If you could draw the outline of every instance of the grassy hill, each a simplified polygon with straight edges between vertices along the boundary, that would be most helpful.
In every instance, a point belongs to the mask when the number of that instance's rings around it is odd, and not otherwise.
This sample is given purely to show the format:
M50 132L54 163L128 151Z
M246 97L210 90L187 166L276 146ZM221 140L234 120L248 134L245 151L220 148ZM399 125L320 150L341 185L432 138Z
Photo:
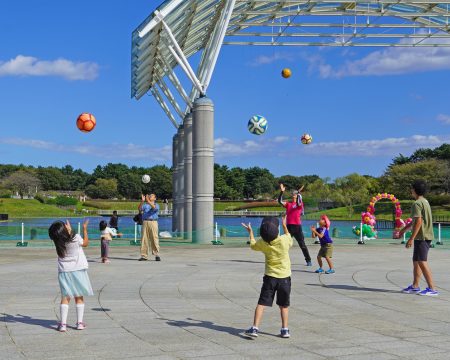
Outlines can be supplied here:
M0 199L0 213L6 213L11 218L42 217L57 217L74 216L73 212L58 207L54 205L43 204L36 200L4 199ZM310 212L310 207L306 206L306 214L305 219L316 219L322 214L326 213L331 219L338 220L359 220L361 212L366 211L367 204L353 206L353 213L350 218L348 208L344 207L336 208L324 211ZM140 202L136 201L91 200L82 205L78 204L76 209L105 210L135 210ZM255 206L256 204L241 202L223 202L215 201L213 210L220 211L241 210L246 208L250 211L278 211L282 212L283 208L274 201L273 204L263 203L264 206ZM380 220L392 220L394 206L389 202L380 202L376 204L376 217ZM432 206L433 216L443 216L450 217L450 206ZM400 201L404 212L403 218L408 217L412 201ZM160 203L162 209L164 205Z
M7 199L0 199L0 213L4 213L8 214L10 218L38 217L49 217L54 216L56 217L73 216L73 212L63 209L57 207L57 206L40 203L39 201L35 200Z

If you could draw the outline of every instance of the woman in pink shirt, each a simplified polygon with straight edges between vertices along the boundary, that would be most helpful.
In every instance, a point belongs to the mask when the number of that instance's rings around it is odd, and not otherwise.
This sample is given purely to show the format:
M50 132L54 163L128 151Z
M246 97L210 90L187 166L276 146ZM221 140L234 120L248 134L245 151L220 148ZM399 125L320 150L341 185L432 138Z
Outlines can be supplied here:
M287 219L286 221L288 230L292 237L296 239L304 255L307 266L312 266L311 258L307 247L304 240L304 235L302 229L301 215L302 215L304 208L300 191L296 191L296 190L292 192L292 201L288 202L283 200L283 194L286 189L284 184L280 184L280 189L281 191L277 201L286 209L286 215Z

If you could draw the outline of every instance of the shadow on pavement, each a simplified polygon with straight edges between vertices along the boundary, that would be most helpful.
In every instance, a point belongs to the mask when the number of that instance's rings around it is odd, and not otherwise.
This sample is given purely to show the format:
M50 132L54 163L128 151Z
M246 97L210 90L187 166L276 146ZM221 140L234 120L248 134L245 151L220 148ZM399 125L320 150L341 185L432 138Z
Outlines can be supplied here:
M139 255L136 255L138 256L132 258L118 257L109 257L109 259L114 260L125 260L134 261L138 261L139 257Z
M245 331L242 329L238 329L231 327L219 325L214 323L210 321L197 320L189 318L188 317L187 321L179 320L161 319L165 320L168 325L184 328L190 327L194 327L205 328L217 331L226 333L248 340L249 338L241 334Z
M52 320L44 319L33 318L29 316L18 314L16 316L4 313L0 314L3 316L2 320L7 323L22 323L30 325L34 325L39 326L50 329L57 330L57 323L53 318Z
M266 263L263 261L259 261L245 260L239 260L235 259L233 260L216 260L214 261L225 262L232 262L249 263L254 263L262 264Z
M361 291L372 292L393 293L397 294L401 293L400 291L383 289L375 288L361 287L350 285L331 285L311 284L305 284L308 286L313 286L324 287L332 289L341 290L352 290Z

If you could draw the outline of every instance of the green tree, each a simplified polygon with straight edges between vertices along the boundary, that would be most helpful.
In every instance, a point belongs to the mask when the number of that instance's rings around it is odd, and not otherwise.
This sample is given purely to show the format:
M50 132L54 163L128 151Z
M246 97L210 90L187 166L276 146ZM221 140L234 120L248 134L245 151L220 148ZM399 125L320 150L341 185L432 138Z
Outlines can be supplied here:
M163 165L157 165L147 169L143 169L144 172L140 175L146 174L150 175L151 179L150 183L141 185L143 193L155 193L158 198L163 199L172 197L172 171L167 166Z
M320 178L308 185L308 197L310 197L319 201L324 200L331 199L332 190L331 189L329 183L329 178L321 179Z
M268 195L273 196L273 194L276 189L276 182L274 177L268 169L261 168L257 167L252 167L244 170L246 180L244 188L244 193L247 198L256 198L260 197L264 195Z
M391 166L385 173L381 181L386 190L385 191L395 194L399 199L408 199L412 196L410 192L411 184L416 180L421 179L426 181L431 192L433 193L449 192L449 186L450 168L448 162L443 160L430 159L428 160L421 161L414 163L409 163Z
M53 167L38 167L37 171L37 177L39 178L42 188L42 190L46 191L51 190L68 190L69 185L66 177L60 169Z
M88 185L86 189L86 194L92 198L109 199L117 197L118 193L117 188L117 179L100 179L95 180L95 184Z
M28 195L36 193L40 186L40 182L33 172L29 171L21 170L12 173L3 179L2 183L2 187L3 187L19 194L22 199L24 195Z
M345 205L347 209L349 217L353 216L354 210L354 205L368 202L370 198L369 188L370 186L370 181L365 177L355 173L343 177L335 179L335 184L336 190L333 191L331 195L333 200L339 201Z
M228 185L232 190L232 194L231 198L234 199L240 199L244 198L244 189L246 180L245 175L245 173L243 169L239 167L234 167L236 168L231 168L226 174L226 182Z
M118 191L120 195L128 199L138 199L142 193L141 178L138 174L131 173L127 173L120 176L118 182Z

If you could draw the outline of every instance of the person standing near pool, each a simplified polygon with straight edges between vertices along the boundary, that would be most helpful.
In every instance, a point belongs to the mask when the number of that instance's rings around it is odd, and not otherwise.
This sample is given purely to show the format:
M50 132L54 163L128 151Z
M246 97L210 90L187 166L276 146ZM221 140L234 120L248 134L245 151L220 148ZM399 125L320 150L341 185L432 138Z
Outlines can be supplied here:
M115 229L117 233L119 233L119 229L118 225L119 223L119 219L118 214L116 210L114 210L112 215L110 218L109 223L109 227ZM119 237L122 237L118 235L117 237L121 238Z
M156 195L154 194L146 195L142 195L141 202L138 208L142 213L142 218L143 222L141 238L141 256L139 261L148 261L149 244L156 261L161 261L159 254L160 246L159 248L158 225L159 206L156 202Z
M304 235L302 229L302 225L301 216L304 209L304 205L302 199L302 197L300 193L301 189L298 191L296 190L292 192L292 201L288 202L283 200L283 195L286 189L284 184L280 183L280 189L281 191L278 200L279 204L286 209L287 223L287 227L291 236L296 239L301 249L305 259L307 266L312 266L311 258L307 247L304 240Z
M416 180L411 187L411 192L415 201L412 206L412 211L411 216L413 219L412 223L404 228L400 232L400 237L412 227L412 232L409 239L406 244L406 248L411 248L413 245L413 283L401 291L410 294L418 294L424 296L437 296L438 294L433 279L431 270L428 264L428 253L431 243L434 238L432 215L430 204L424 196L426 192L426 183L422 180ZM421 291L419 285L422 273L429 287Z

